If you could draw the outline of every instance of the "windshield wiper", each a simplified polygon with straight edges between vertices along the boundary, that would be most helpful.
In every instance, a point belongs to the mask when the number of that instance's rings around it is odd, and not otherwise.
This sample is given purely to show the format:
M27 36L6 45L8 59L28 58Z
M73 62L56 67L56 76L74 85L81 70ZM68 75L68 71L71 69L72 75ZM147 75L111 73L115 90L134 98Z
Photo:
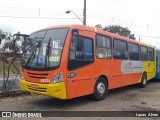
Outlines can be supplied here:
M41 41L36 41L33 45L34 45L38 42L38 43L31 54L27 61L26 66L27 67L32 57L39 46L39 45Z
M47 49L46 47L47 51L46 49L45 61L45 65L47 68L47 62L51 63L50 62L49 59L50 47L50 43L51 39L50 37L48 44L47 45ZM47 59L48 57L48 61Z

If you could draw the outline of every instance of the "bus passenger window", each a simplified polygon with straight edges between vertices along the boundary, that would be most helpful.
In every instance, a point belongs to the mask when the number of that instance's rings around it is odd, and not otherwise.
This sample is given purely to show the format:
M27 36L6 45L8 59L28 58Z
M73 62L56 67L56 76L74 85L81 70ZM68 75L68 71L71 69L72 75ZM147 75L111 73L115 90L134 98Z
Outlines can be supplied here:
M75 69L80 67L85 66L93 62L93 40L90 38L82 36L74 35L73 35L70 48L69 60L68 69Z
M132 43L128 43L129 59L132 60L139 60L139 46L136 44Z
M140 46L140 59L143 61L148 61L148 47L144 46Z
M112 58L111 45L111 39L108 37L101 35L98 34L96 37L96 57L102 59L111 59Z
M153 48L149 48L149 61L154 61L155 57L154 59L154 49Z
M115 39L114 40L114 47L113 52L114 50L113 55L114 59L128 59L128 55L127 44L126 42L121 40Z

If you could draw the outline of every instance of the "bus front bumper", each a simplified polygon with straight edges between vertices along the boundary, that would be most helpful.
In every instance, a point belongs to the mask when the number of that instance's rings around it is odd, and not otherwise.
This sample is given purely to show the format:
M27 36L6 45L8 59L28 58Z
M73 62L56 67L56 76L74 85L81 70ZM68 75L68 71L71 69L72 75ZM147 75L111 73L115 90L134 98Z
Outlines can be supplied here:
M65 84L64 82L51 84L42 84L29 82L21 79L19 79L20 83L20 88L22 91L29 92L33 92L33 93L45 95L53 97L60 99L67 99L66 95L66 91Z

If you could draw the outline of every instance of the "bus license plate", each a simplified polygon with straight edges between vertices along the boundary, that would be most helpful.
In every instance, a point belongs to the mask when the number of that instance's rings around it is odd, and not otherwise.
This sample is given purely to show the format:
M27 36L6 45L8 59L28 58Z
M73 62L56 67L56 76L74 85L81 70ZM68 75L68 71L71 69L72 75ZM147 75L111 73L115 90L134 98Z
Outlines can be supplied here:
M31 86L33 89L37 89L38 87L38 85L36 84L31 84Z

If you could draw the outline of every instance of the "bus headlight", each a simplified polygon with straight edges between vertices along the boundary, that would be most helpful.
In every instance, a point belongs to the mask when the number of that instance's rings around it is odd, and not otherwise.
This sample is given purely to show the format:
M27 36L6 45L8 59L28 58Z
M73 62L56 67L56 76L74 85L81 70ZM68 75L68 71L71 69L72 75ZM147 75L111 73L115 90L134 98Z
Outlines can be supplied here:
M57 73L53 78L51 81L51 83L54 83L63 82L64 80L63 72L59 72L61 73Z
M24 76L22 72L20 70L20 79L24 80Z

